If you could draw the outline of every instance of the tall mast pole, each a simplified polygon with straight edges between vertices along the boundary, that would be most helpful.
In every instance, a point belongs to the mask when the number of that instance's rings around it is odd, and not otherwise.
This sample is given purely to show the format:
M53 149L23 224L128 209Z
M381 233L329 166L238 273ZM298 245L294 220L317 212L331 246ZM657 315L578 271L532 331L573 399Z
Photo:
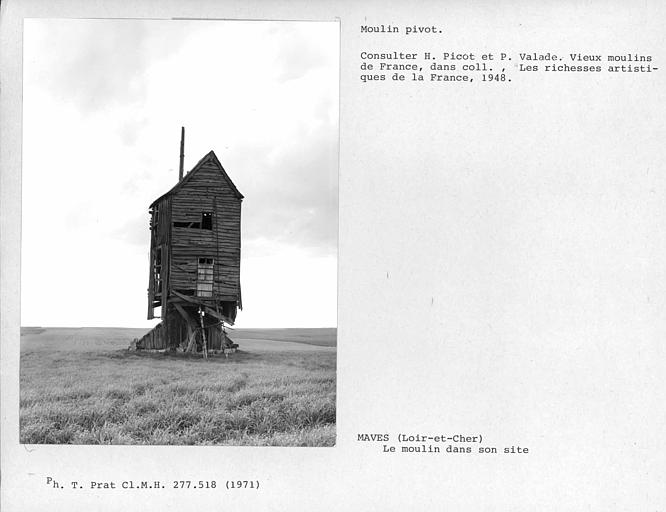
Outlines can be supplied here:
M179 172L179 181L183 179L184 165L184 146L185 132L185 128L181 126L181 134L180 149Z

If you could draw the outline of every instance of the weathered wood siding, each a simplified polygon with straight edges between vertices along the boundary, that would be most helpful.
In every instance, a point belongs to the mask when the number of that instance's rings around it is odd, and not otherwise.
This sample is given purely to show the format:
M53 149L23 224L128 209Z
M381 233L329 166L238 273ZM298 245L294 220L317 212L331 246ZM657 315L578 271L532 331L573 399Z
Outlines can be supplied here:
M163 322L160 322L141 338L138 341L137 348L148 350L162 350L168 348L167 340ZM206 337L207 350L221 350L227 341L227 337L218 326L209 326L205 327ZM170 335L177 339L179 343L183 344L188 340L186 323L178 318L171 319ZM198 329L199 341L201 335Z
M214 276L213 295L220 300L240 301L240 244L241 238L240 227L241 201L236 195L214 162L208 161L184 185L171 196L171 236L170 285L171 289L196 291L198 258L212 258L214 262ZM173 222L201 222L203 212L212 212L212 230L173 226Z
M163 331L163 327L162 323L159 323L139 340L137 344L138 348L152 350L158 349L162 349L166 348L166 342Z
M171 232L171 198L167 196L163 198L153 206L150 224L151 228L151 239L148 296L148 319L154 318L154 306L156 302L161 302L161 298L167 296L169 278L170 256L169 244ZM158 249L161 249L162 283L161 289L156 289L153 271L157 257Z

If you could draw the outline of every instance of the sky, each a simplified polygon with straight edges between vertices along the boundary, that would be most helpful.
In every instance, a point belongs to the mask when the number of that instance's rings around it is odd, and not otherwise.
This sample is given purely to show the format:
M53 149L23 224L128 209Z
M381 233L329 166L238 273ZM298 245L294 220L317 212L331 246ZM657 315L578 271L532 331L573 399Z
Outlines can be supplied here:
M25 19L24 42L22 210L22 325L150 327L159 320L146 321L150 238L148 206L177 182L181 125L186 127L185 172L212 149L243 196L241 281L244 309L237 315L237 327L335 327L337 314L338 122L339 27L336 22L219 21Z

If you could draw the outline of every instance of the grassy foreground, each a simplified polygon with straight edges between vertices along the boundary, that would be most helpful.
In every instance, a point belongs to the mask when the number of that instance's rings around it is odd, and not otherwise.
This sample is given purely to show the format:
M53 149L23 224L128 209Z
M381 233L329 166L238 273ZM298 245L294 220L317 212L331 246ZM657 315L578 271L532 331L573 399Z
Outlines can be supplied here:
M248 340L249 347L227 359L217 356L205 361L198 357L182 354L128 352L122 349L108 350L60 350L54 344L49 351L35 345L21 353L20 441L29 444L202 444L308 446L332 446L335 442L335 422L336 356L334 347L305 347L313 350L265 350L254 350ZM48 336L48 330L31 335Z

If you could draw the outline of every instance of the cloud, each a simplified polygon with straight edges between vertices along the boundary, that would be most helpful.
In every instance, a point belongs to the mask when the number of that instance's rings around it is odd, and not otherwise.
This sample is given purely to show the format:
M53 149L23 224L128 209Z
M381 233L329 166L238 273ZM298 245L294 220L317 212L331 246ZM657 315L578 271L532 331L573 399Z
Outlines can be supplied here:
M268 242L297 247L321 254L334 254L337 249L337 196L338 190L337 177L338 147L337 126L321 125L309 134L304 129L289 142L271 151L248 151L238 147L228 161L227 170L245 196L243 203L243 243L250 246L265 246Z
M180 126L186 126L186 170L213 149L245 198L243 202L243 280L265 290L273 285L255 276L273 275L274 262L298 258L298 267L311 266L315 275L326 268L330 298L334 299L337 222L338 103L337 24L282 22L212 22L136 20L64 20L28 19L25 23L24 72L23 263L26 291L48 285L79 297L88 285L82 280L67 281L74 255L82 255L100 268L113 269L98 286L132 288L144 298L149 241L148 205L176 183ZM68 272L49 272L38 259L46 242L62 252L62 265ZM121 297L107 296L95 308L112 313ZM39 302L28 293L23 311L38 318ZM112 317L104 321L107 325L134 324L136 320ZM295 296L308 297L297 289L309 283L293 282ZM258 325L265 312L259 303L254 313ZM63 318L80 314L62 309ZM324 298L307 297L311 303Z
M330 48L318 43L317 38L313 38L313 33L319 29L318 24L305 24L295 22L291 24L275 25L270 34L279 39L282 43L275 49L274 62L276 69L276 79L280 82L298 79L320 67L331 66Z
M148 248L150 243L149 217L147 213L143 212L141 215L136 215L129 219L120 227L116 228L110 232L110 236L119 240L126 242L131 245L143 248ZM148 258L147 253L146 254L146 258Z
M122 121L118 130L118 134L121 141L125 146L135 146L143 129L148 126L148 119L144 116L141 117L125 119Z
M39 45L40 53L39 58L26 63L30 74L26 78L28 82L35 83L61 101L75 103L80 111L87 112L110 109L120 105L139 104L147 98L143 75L149 66L162 59L178 48L178 36L181 32L177 24L168 25L170 37L162 31L155 29L155 21L125 20L56 20L32 19L26 21L27 45Z

